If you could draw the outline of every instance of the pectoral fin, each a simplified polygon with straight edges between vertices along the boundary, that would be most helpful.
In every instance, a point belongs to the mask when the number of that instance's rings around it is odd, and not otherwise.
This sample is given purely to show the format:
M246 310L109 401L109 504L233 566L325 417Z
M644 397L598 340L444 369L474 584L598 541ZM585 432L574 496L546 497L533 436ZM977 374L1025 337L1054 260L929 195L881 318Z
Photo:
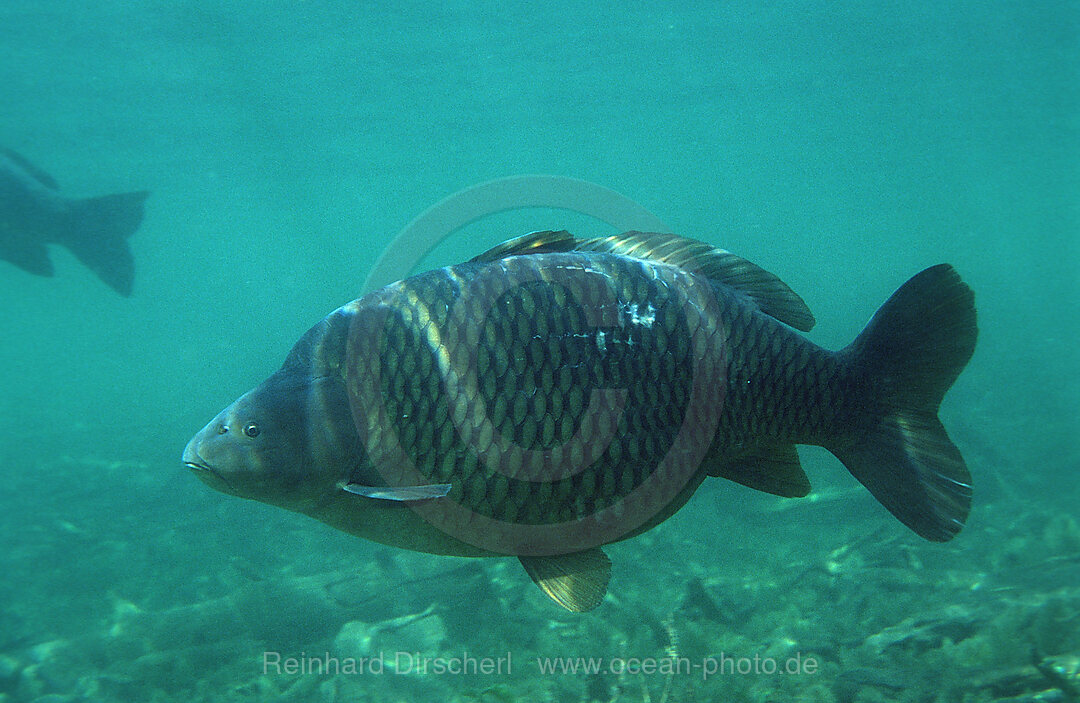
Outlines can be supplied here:
M437 484L417 486L389 487L374 487L350 483L342 486L345 491L368 498L405 502L445 497L452 488L452 484Z
M572 612L585 612L598 606L604 598L610 578L611 561L599 547L587 551L569 554L536 557L530 556L518 557L531 579L555 602Z

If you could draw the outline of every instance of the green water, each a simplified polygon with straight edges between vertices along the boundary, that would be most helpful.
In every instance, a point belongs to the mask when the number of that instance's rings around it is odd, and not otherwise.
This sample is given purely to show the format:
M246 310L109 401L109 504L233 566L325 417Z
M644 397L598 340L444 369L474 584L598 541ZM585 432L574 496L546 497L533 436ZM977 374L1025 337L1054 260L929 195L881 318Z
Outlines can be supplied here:
M0 261L0 451L0 703L79 700L548 701L991 701L1069 687L1031 668L1033 658L1080 656L1080 531L1078 527L1080 399L1080 7L1076 3L854 2L533 5L315 2L67 2L7 0L0 7L0 141L51 173L73 197L149 188L146 219L131 242L136 262L135 294L121 299L64 250L53 248L56 277L39 279ZM976 355L943 404L942 417L973 471L976 501L966 529L949 545L924 544L881 510L829 454L806 449L803 464L823 499L793 504L710 480L680 514L646 536L609 548L615 567L609 600L588 615L569 615L547 601L512 560L469 561L397 552L334 532L306 518L211 492L178 463L185 441L219 410L273 371L300 334L331 310L357 296L377 256L412 219L450 194L488 180L521 174L550 174L586 180L619 191L680 233L735 251L778 275L805 298L819 321L811 339L834 349L847 343L898 284L928 265L951 262L976 292L981 333ZM435 657L512 657L497 673L290 674L264 670L264 652L322 657L366 636L371 647ZM662 658L674 652L695 664L712 657L813 657L814 673L544 673L537 657ZM578 213L536 208L487 217L456 232L424 259L421 268L457 263L510 236L541 228L610 233L611 226Z

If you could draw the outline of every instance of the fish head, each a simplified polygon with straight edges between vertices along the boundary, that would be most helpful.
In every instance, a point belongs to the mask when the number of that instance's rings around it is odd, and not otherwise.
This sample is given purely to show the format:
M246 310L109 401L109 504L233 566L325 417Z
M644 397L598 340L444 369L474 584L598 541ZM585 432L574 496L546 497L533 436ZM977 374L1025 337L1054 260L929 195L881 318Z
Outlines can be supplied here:
M256 500L301 512L336 489L346 468L354 459L356 435L342 381L328 377L312 379L306 375L282 369L224 409L189 441L183 452L183 463L200 479L215 489L236 496Z

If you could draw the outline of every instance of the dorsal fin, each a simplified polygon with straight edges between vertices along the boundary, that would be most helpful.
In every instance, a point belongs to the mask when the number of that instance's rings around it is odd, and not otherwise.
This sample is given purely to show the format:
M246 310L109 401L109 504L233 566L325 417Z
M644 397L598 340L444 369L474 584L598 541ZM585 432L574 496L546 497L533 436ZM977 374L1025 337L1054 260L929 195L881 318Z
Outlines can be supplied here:
M577 238L565 231L538 231L503 242L471 260L475 262L491 262L507 256L570 251L590 251L616 254L667 263L729 286L749 297L761 311L798 330L808 331L816 324L813 315L801 297L776 276L745 259L702 242L672 234L631 231L616 235L587 239Z
M59 190L58 184L53 177L13 150L6 148L0 148L0 152L21 168L28 174L44 186L52 190Z
M667 233L629 231L622 234L579 241L576 250L606 252L667 263L732 287L751 298L761 311L798 330L809 331L815 323L813 315L802 298L775 275L739 256L699 241Z
M470 262L493 262L508 256L573 251L579 240L563 229L562 231L536 231L507 240L472 258Z

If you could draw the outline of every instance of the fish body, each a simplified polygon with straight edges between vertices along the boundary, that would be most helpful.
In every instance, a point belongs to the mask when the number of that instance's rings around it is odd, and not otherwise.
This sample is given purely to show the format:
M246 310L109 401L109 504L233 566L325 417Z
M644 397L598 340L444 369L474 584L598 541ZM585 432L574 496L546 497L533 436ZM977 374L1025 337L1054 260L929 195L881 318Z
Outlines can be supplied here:
M650 530L678 510L706 477L722 477L777 496L798 497L811 490L794 445L826 446L899 519L928 540L946 541L960 529L970 506L970 475L936 416L938 404L973 352L976 332L972 292L947 265L931 267L908 282L887 302L851 346L836 352L819 347L798 332L814 325L805 303L775 276L732 254L672 234L634 233L584 240L562 232L541 232L509 241L465 263L410 277L343 306L316 325L296 344L280 370L214 418L185 448L184 462L217 489L302 512L349 533L397 547L432 553L468 556L516 555L547 595L571 610L588 610L604 597L610 566L599 546Z
M53 178L13 151L0 148L0 257L31 274L51 277L54 271L47 247L51 243L66 247L104 282L122 295L130 296L134 277L134 261L126 240L141 224L147 192L143 191L81 199L64 196Z

